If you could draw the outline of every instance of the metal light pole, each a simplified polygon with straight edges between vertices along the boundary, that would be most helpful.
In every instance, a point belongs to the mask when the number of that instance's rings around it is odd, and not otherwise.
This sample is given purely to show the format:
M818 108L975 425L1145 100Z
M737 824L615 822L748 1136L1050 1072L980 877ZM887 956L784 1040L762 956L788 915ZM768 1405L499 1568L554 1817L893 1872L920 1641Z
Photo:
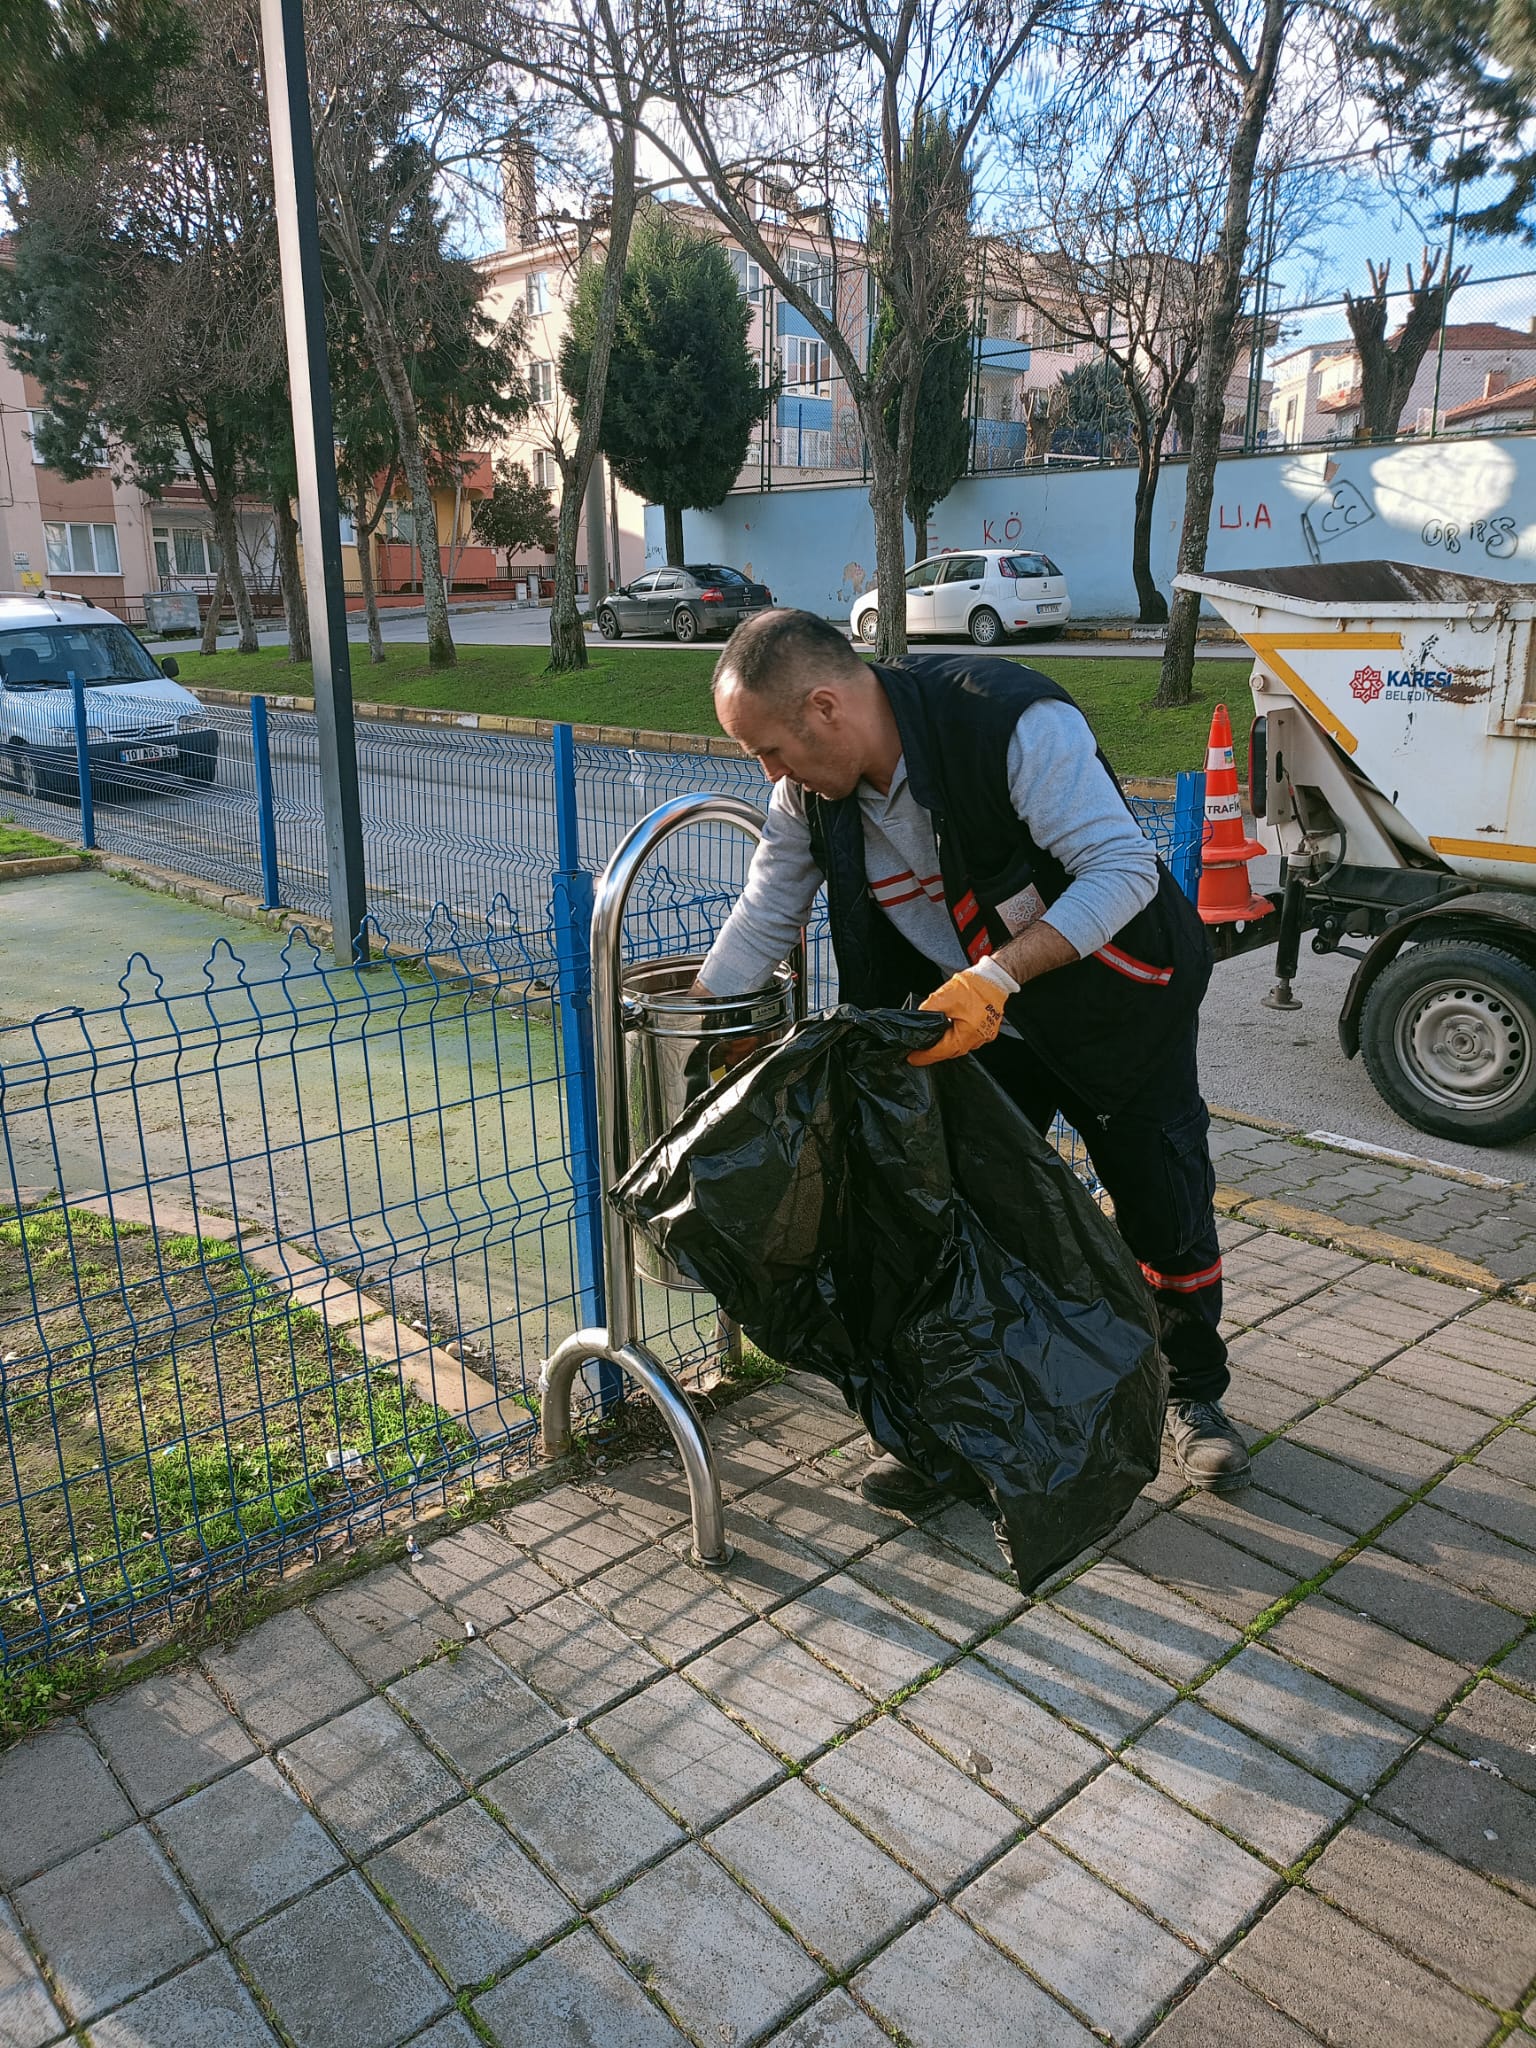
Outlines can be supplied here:
M350 965L367 959L365 880L342 565L331 392L327 357L302 0L261 0L261 17L302 540L311 640L333 950L339 964Z

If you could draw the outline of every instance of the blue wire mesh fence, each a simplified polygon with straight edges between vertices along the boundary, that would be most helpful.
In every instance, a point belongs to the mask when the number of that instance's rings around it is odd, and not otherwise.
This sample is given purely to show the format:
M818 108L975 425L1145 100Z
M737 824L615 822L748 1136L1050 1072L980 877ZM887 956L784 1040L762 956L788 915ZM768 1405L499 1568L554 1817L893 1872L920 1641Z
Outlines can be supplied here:
M396 937L410 953L339 969L299 930L254 966L219 941L196 987L169 987L141 954L130 959L112 1006L62 1009L0 1031L0 1669L80 1647L130 1641L230 1586L379 1527L388 1511L475 1475L524 1471L537 1455L537 1371L567 1332L602 1315L584 897L558 861L552 748L506 737L371 729L361 751L402 764L399 786L423 792L417 835L394 829ZM188 794L145 779L124 797L91 766L99 843L133 840L159 862L261 888L259 740L236 711L220 715L217 781ZM672 839L633 895L623 941L627 959L703 952L739 887L751 847L740 832L694 827ZM582 870L601 865L628 827L670 794L702 788L765 794L748 763L586 746L566 749ZM641 1332L654 1353L688 1378L718 1361L723 1337L709 1297L640 1285ZM299 787L285 716L272 719L273 784L284 891L302 870L283 778ZM1200 841L1198 791L1147 816L1174 854ZM809 928L811 1005L836 999L822 906ZM427 902L437 876L457 883L451 900Z

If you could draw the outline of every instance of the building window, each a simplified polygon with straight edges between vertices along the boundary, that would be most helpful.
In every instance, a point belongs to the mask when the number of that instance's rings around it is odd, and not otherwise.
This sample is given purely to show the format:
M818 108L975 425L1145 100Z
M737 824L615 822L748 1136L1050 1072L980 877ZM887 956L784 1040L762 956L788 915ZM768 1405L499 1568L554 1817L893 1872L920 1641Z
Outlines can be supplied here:
M793 336L785 338L783 352L785 386L801 396L824 396L828 394L831 378L831 359L829 347L822 341Z
M552 451L540 449L535 452L533 458L533 479L538 486L551 491L558 490L561 481L558 464Z
M542 359L529 362L529 393L532 404L547 404L553 401L555 390L554 364L548 360Z
M736 276L739 292L749 300L756 300L761 294L762 283L760 265L749 259L742 249L727 250L728 257Z
M831 264L810 251L790 250L785 258L785 272L790 279L800 284L815 304L823 311L830 314L833 309L833 274Z
M994 304L987 308L986 325L987 336L995 338L1013 338L1015 333L1016 317L1015 309L1012 305Z
M524 299L526 311L532 316L543 316L549 312L548 275L542 271L533 271L528 274L524 282Z
M37 447L37 435L49 418L48 413L33 409L26 414L26 435L32 449L32 461L35 466L43 466L45 460ZM100 429L92 429L90 451L94 465L98 469L107 468L109 459L105 438Z
M46 522L44 528L47 569L51 575L116 576L121 572L115 527L109 524L61 523Z

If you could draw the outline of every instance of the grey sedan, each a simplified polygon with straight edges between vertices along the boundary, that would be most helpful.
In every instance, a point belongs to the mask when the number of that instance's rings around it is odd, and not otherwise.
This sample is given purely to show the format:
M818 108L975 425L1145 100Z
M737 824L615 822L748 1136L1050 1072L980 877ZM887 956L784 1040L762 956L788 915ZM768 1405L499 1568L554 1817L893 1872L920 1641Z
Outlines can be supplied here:
M609 594L596 611L596 621L604 639L616 640L626 635L670 635L686 643L711 633L729 633L747 614L773 604L771 590L731 568L716 564L694 564L651 571Z

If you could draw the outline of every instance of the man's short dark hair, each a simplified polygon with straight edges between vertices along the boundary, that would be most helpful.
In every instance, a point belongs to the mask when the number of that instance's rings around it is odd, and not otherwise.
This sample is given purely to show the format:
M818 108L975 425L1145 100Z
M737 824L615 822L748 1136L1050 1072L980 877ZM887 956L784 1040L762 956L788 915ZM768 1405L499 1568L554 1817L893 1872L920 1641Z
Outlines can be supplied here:
M713 688L728 678L748 694L794 706L819 682L863 674L864 664L841 629L813 612L786 607L774 607L756 614L735 627L714 670Z

